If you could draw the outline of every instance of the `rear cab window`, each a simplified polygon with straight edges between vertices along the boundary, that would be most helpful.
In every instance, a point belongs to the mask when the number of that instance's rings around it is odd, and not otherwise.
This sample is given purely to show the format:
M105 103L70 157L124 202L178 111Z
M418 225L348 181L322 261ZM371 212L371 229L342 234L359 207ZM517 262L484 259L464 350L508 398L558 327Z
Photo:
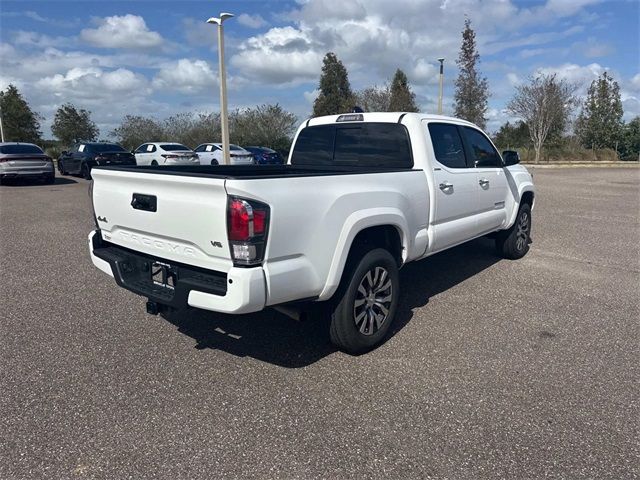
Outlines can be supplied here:
M413 159L409 135L405 126L397 123L360 123L354 122L306 127L299 134L292 153L291 163L299 165L326 165L368 167L413 168Z

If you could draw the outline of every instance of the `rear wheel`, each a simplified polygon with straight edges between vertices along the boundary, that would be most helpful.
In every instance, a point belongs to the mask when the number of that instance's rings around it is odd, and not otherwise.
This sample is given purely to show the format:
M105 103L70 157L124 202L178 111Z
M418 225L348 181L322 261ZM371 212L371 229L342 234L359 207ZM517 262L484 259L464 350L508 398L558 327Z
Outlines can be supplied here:
M383 340L395 316L398 302L399 284L398 267L394 258L386 249L374 249L364 254L357 263L352 264L351 276L344 279L338 294L337 303L332 310L330 328L330 338L333 344L343 351L354 355L364 353L372 349Z
M218 161L216 159L212 159L211 161L211 165L214 166L215 166L219 165Z
M153 166L157 166L158 164L159 163L155 160L152 160L151 165Z
M519 259L525 256L529 249L531 230L531 207L527 204L523 204L519 210L514 225L509 229L499 233L496 239L496 247L498 254L507 259Z

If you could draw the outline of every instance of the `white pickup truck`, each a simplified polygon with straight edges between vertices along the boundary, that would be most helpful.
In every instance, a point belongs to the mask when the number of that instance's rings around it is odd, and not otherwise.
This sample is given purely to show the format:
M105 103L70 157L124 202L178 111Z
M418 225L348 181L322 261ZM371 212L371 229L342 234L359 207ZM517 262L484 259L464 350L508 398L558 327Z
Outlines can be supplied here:
M517 153L508 151L503 159L487 136L473 124L454 118L414 113L359 113L312 118L298 128L287 165L263 166L98 167L93 170L92 200L97 228L88 235L92 264L115 279L119 285L146 298L149 313L188 306L230 314L252 313L268 307L289 308L321 304L330 319L329 335L334 345L354 355L371 349L383 340L396 313L400 289L398 271L403 265L484 235L493 234L499 254L510 259L522 258L529 249L534 191L531 174L519 163Z

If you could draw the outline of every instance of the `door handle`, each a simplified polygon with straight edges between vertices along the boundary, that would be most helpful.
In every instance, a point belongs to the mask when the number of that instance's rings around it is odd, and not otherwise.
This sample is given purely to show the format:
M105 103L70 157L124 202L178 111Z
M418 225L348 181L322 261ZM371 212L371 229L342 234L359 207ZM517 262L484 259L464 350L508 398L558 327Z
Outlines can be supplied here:
M439 184L439 188L444 192L452 189L454 185L449 182L445 181Z
M479 184L482 188L483 187L489 186L489 180L482 178L479 180Z

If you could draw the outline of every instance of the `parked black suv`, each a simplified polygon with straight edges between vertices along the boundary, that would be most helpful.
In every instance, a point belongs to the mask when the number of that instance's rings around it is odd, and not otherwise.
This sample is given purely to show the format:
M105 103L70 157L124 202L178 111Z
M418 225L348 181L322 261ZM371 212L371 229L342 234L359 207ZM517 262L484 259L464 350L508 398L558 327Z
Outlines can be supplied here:
M63 151L58 160L58 169L60 173L64 175L71 174L78 174L87 179L91 179L91 167L98 165L116 165L121 166L132 165L136 165L135 156L130 152L119 145L114 143L94 142L80 142L75 145L71 151Z

